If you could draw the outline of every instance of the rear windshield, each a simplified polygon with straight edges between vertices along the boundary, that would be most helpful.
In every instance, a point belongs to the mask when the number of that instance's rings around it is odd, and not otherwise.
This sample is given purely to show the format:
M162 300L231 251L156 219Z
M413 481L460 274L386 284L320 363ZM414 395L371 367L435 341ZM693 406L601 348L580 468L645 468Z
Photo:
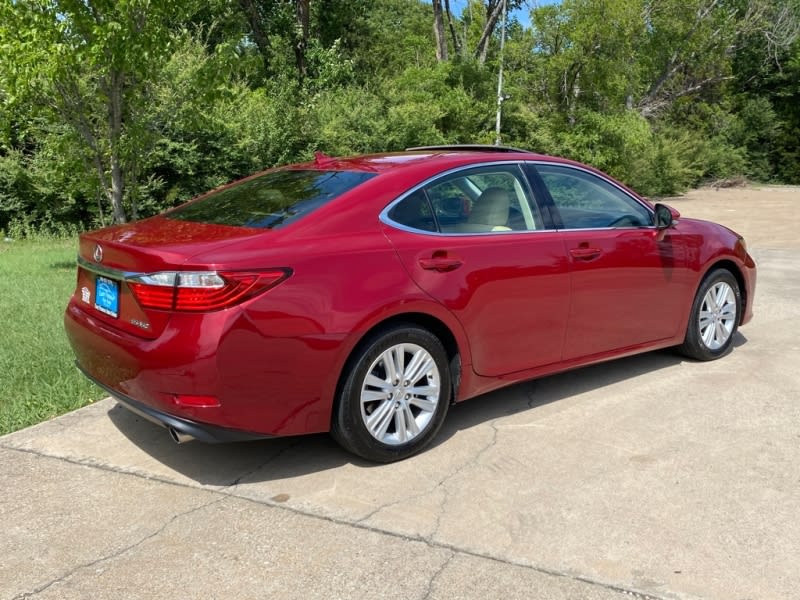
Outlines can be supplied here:
M248 181L210 195L198 201L187 204L167 213L166 217L178 220L245 227L273 229L286 225L308 214L333 199L373 177L375 173L344 171L282 170L268 173Z

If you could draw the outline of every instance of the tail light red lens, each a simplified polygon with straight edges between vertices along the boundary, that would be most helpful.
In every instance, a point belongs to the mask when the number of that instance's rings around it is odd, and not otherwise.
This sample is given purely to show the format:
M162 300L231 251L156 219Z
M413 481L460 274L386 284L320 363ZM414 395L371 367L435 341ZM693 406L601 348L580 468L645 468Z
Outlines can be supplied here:
M225 309L266 291L286 279L292 273L287 269L276 269L268 271L256 272L217 271L164 272L127 278L127 284L140 305L144 308L185 312L205 312Z
M136 298L140 306L144 308L152 308L166 310L171 310L174 306L174 299L175 293L174 286L161 286L144 283L136 283L132 281L128 281L128 285Z

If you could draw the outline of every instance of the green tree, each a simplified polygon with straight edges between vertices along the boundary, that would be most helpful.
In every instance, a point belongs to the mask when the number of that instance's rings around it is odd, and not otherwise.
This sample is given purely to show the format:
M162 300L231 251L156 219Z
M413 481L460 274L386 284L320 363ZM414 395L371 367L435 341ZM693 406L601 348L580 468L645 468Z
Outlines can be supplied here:
M0 67L0 85L5 92L4 102L24 106L71 128L83 144L86 158L92 166L101 189L109 204L114 222L124 222L127 218L124 202L128 183L138 175L139 158L147 144L147 124L142 122L141 115L147 102L150 78L170 55L173 28L187 13L186 4L173 1L151 2L147 0L21 0L3 0L0 4L0 45L4 58Z

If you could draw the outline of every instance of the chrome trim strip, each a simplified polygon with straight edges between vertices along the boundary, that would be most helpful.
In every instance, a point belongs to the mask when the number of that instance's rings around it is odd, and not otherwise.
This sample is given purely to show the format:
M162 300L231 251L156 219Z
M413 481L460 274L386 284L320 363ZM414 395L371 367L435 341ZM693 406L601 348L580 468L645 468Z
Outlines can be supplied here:
M392 221L383 221L384 224L393 228L410 233L449 238L458 237L491 236L514 234L530 234L553 233L559 230L553 229L523 230L507 230L483 232L434 232L411 228L403 225L398 224Z
M78 255L77 260L77 264L86 270L96 274L118 280L125 280L129 278L140 274L135 272L123 271L88 261L88 260Z
M614 227L583 228L577 228L569 229L565 228L550 231L558 231L562 233L577 232L607 231L618 231L641 230L657 230L656 226L636 226Z

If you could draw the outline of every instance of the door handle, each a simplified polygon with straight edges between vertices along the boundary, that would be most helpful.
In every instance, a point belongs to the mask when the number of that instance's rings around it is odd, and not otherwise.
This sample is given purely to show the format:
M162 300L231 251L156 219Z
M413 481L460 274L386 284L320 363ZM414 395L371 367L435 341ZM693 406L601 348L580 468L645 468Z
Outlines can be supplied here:
M460 267L464 262L459 258L442 253L435 252L432 257L419 259L419 264L423 269L444 272L452 271Z
M598 248L582 247L570 249L569 253L574 259L578 260L582 260L586 261L591 260L600 256L602 252L602 250Z

